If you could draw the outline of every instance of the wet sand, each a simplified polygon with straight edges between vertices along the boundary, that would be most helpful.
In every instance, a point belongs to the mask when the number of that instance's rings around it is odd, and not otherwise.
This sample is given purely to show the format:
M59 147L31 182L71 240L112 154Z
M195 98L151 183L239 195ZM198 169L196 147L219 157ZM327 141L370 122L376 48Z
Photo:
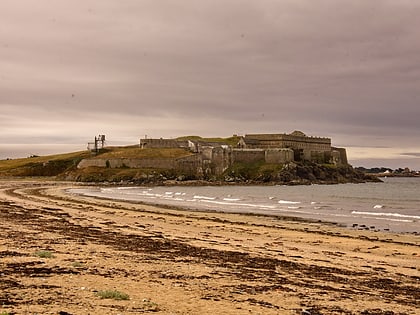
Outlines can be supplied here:
M79 187L71 183L24 181L0 181L0 312L12 314L132 314L147 313L170 314L416 314L420 297L420 236L346 229L331 225L260 216L185 211L127 202L105 200L66 194L65 189ZM105 290L119 291L128 294L129 300L103 299L97 294ZM52 257L39 257L38 253L51 253Z

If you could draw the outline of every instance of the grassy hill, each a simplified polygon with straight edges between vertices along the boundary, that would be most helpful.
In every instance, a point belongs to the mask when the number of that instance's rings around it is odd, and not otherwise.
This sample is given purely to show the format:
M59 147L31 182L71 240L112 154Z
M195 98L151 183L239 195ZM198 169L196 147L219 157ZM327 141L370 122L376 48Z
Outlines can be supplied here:
M170 180L197 180L244 183L273 183L294 184L359 182L377 180L377 178L369 178L360 172L355 171L350 165L321 165L309 162L294 162L286 165L276 164L268 164L263 162L245 163L235 162L221 174L215 175L210 172L199 173L193 169L164 169L156 167L142 168L130 168L123 163L118 167L110 167L109 160L118 159L175 159L195 155L186 149L178 148L140 148L136 145L121 147L109 147L102 149L96 154L86 151L62 154L16 159L0 160L0 177L6 178L15 177L31 177L36 176L53 177L57 179L88 182L129 182L146 184L147 183L158 184ZM237 144L237 137L225 138L203 138L196 136L186 136L178 139ZM107 161L107 166L91 166L78 169L77 166L82 159L98 159Z
M92 155L89 151L84 151L44 156L38 156L14 159L0 160L0 177L27 176L56 176L67 172L76 170L78 164L82 159L91 158L115 159L122 158L146 158L150 159L157 158L178 158L188 156L194 154L184 149L178 148L148 149L141 149L136 145L131 146L115 147L109 147L100 150L97 155ZM235 146L239 140L239 137L235 136L227 138L203 138L199 136L186 136L177 138L179 140L190 140L223 143L229 144Z
M62 154L14 159L0 160L0 177L11 177L54 176L61 179L65 179L89 181L116 181L129 179L137 177L140 171L141 175L154 173L154 169L106 169L93 167L81 170L76 169L78 164L82 159L97 158L104 159L143 158L152 159L179 158L194 154L184 149L176 148L150 149L142 149L137 146L126 146L124 147L109 147L102 149L96 154L85 151Z
M69 169L76 167L81 160L90 156L90 153L86 151L77 152L61 154L45 156L37 156L25 158L14 159L0 160L0 176L4 177L17 176L55 176Z

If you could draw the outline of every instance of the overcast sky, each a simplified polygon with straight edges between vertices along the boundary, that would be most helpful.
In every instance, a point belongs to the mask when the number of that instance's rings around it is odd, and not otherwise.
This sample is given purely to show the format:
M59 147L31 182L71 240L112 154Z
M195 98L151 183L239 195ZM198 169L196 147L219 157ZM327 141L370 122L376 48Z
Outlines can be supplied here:
M186 135L217 136L227 137L233 134L260 133L286 133L299 129L309 135L331 137L333 145L346 147L352 165L420 168L420 0L342 0L71 0L0 0L0 158L84 150L97 134L105 134L109 145L138 143L140 137L174 137Z

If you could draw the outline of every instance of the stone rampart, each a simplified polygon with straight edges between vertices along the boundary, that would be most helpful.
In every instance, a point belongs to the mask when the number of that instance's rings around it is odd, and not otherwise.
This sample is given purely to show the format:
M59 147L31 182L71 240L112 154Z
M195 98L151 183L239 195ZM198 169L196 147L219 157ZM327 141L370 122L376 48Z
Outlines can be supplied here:
M81 169L89 167L106 167L106 160L102 159L82 159L77 166L78 169Z
M167 169L171 169L175 168L176 164L175 159L156 159L158 158L150 159L121 159L116 158L112 159L85 159L80 162L77 167L81 169L89 167L98 167L121 168L125 167L132 168L148 168Z
M282 164L290 162L294 160L294 153L292 149L285 148L283 149L269 149L265 150L265 161L266 163L275 164Z
M263 149L233 149L232 155L233 161L234 162L251 163L261 161L265 161L265 150Z
M176 140L172 139L141 139L140 142L140 147L143 148L176 148L180 147L180 145Z
M336 164L348 164L348 162L346 150L345 148L340 148L332 147L332 155L335 156L336 156L335 161L332 161Z
M199 155L191 155L193 156L188 156L176 159L175 162L175 167L176 169L184 172L191 173L199 175L202 175L203 171L203 160L201 156Z
M225 148L221 147L220 147L213 148L212 158L211 161L213 165L213 174L218 175L222 174L226 169L232 165L233 161L233 159L232 148L230 147Z
M202 167L203 161L201 155L194 155L175 159L171 158L165 158L157 159L159 158L147 159L143 158L139 159L134 158L126 159L128 158L100 159L102 158L85 159L80 162L77 167L81 169L89 167L116 168L142 168L165 169L171 169L193 173L198 172L198 173L202 172Z

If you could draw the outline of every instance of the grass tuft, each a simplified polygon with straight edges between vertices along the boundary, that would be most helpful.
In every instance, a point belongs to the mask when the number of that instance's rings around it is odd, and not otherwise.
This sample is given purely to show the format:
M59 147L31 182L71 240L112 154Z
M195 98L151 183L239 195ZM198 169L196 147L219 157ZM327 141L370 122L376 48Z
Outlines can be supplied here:
M77 261L76 261L72 263L72 267L77 268L85 268L85 267L84 263Z
M125 293L115 290L107 290L103 291L99 291L95 294L102 299L106 299L123 300L129 300L129 295Z
M43 250L39 250L34 253L35 256L41 258L54 258L54 256L52 252L51 251Z

